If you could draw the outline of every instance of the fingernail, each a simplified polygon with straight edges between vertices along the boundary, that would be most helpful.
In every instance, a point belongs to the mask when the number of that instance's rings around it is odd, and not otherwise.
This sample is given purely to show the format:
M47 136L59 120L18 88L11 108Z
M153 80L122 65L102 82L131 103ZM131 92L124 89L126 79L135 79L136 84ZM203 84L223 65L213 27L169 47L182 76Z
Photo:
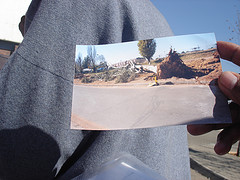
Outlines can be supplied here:
M227 89L232 90L236 84L238 79L237 78L237 77L230 72L224 72L220 77L220 81L222 85L224 85Z

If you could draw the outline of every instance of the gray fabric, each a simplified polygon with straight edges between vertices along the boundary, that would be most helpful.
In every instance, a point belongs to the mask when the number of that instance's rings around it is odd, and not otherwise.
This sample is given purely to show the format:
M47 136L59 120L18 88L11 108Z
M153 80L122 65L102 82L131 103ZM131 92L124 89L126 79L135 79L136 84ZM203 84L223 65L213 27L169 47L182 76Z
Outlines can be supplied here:
M148 129L98 132L90 131L70 130L71 101L75 51L76 44L98 44L115 43L136 40L153 38L172 35L170 28L164 18L148 0L55 0L46 0L40 1L34 0L27 13L26 34L23 41L17 50L11 57L0 73L0 179L53 179L60 170L62 179L68 179L78 175L87 169L96 167L118 153L126 152L135 156L151 168L157 170L160 174L168 179L190 179L190 173L186 131L185 126L173 127L165 127Z

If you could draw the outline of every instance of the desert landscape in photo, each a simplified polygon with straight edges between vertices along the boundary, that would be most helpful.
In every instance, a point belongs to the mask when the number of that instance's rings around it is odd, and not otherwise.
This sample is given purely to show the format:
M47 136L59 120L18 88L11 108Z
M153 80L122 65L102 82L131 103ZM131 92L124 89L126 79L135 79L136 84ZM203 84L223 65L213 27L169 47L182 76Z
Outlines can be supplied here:
M166 58L161 58L152 60L150 66L144 58L132 59L134 60L123 62L122 67L109 69L101 72L91 73L84 73L76 74L74 80L74 85L112 86L116 86L130 84L137 85L145 85L154 82L156 76L156 79L160 85L164 85L191 84L202 84L206 85L210 84L212 80L216 79L222 71L220 60L216 47L211 49L195 51L180 53L175 52L170 49L169 54Z

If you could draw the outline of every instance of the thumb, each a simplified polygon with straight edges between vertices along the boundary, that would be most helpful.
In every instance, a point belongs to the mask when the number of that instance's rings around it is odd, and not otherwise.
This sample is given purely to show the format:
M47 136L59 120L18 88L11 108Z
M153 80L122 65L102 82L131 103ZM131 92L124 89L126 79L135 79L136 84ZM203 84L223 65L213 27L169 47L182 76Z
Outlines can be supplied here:
M218 80L219 87L221 90L225 95L236 103L240 105L240 75L236 73L227 71L228 72L223 72L220 76Z

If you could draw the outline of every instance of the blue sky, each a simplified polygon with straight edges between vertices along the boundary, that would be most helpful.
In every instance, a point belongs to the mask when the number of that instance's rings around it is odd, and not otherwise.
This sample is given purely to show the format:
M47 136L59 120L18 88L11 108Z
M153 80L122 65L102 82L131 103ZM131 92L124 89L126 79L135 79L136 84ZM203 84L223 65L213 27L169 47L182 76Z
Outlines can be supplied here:
M178 52L187 51L191 51L194 47L199 47L199 49L208 49L215 46L216 41L214 33L206 33L204 34L184 35L171 37L167 37L155 39L157 45L156 50L156 51L153 58L161 57L165 57L168 52L169 52L170 48L171 47ZM97 54L102 55L104 55L105 59L109 64L113 64L119 62L127 60L134 59L141 56L139 53L137 45L138 41L133 41L135 42L121 43L114 44L108 45L99 45L95 46ZM84 45L80 45L76 47L76 52L77 56L80 52L82 57L83 58L87 56L87 47L89 46Z
M236 37L236 35L232 41L228 40L235 34L231 32L232 27L234 27L235 22L237 19L237 15L240 11L240 0L150 0L159 10L165 17L173 31L175 35L192 34L215 32L217 41L228 41L240 44L240 37ZM222 61L223 69L225 71L229 70L237 72L240 72L240 68L225 61Z

